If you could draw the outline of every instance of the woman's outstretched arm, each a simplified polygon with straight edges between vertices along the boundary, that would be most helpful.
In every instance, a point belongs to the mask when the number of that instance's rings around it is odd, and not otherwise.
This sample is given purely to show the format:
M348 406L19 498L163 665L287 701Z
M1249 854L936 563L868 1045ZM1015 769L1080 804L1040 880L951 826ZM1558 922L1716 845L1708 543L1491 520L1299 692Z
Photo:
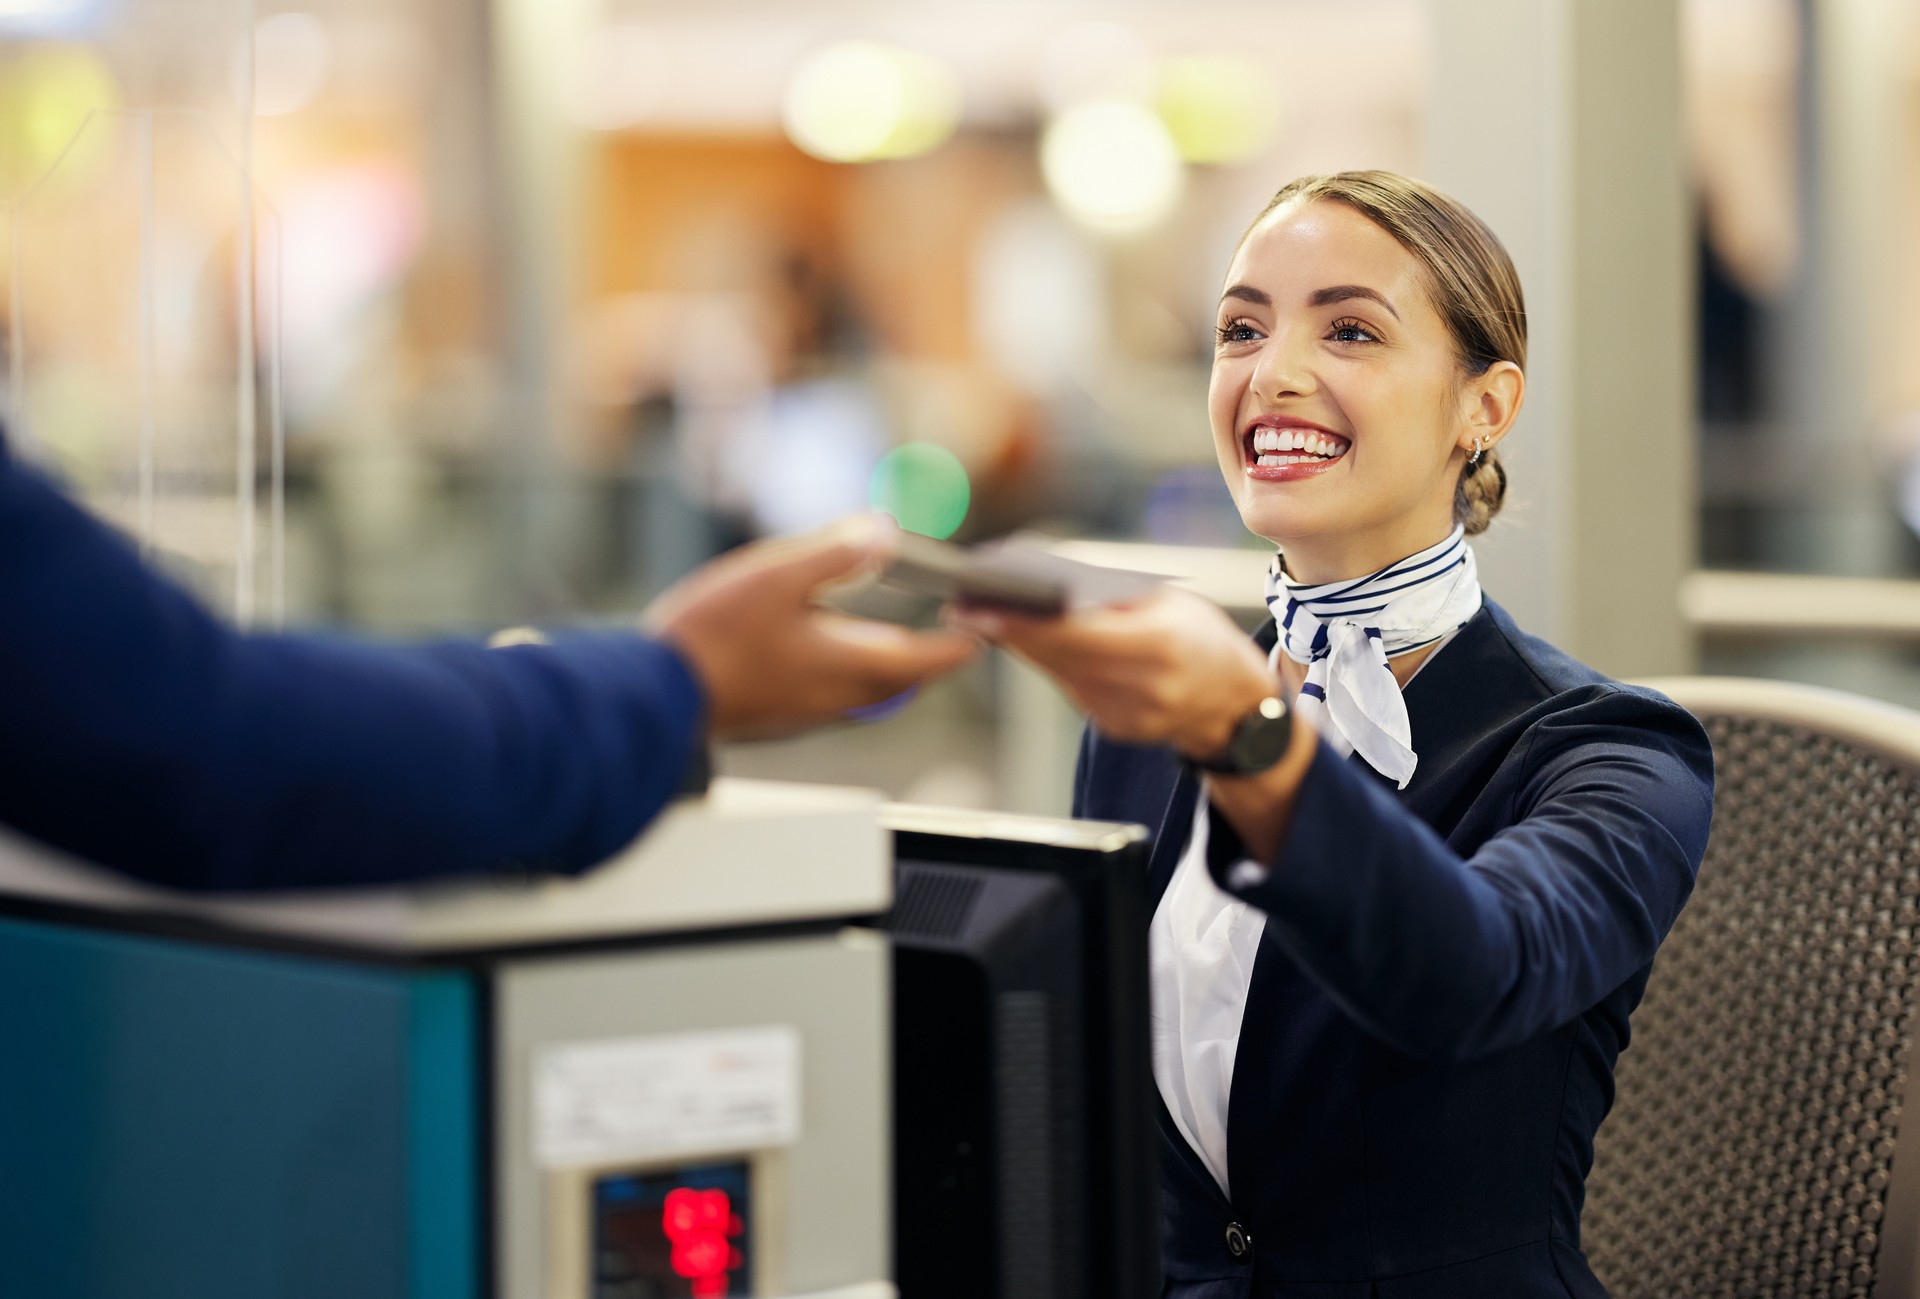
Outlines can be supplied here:
M1711 750L1693 717L1657 695L1597 684L1536 724L1508 758L1515 795L1499 819L1507 827L1463 857L1358 763L1335 757L1296 716L1294 743L1275 767L1247 777L1211 777L1213 870L1223 886L1268 913L1267 930L1358 1022L1401 1049L1424 1056L1467 1057L1498 1050L1579 1015L1647 963L1687 897L1704 848L1711 807ZM1047 621L973 618L967 622L1050 671L1085 710L1104 740L1169 747L1192 759L1219 751L1236 717L1279 686L1263 658L1219 610L1171 590L1137 606ZM1083 754L1080 804L1093 773Z
M1507 761L1519 766L1510 824L1463 857L1360 766L1321 754L1298 789L1289 826L1276 852L1252 865L1233 851L1230 832L1211 862L1220 885L1267 913L1267 931L1358 1023L1399 1048L1424 1057L1458 1059L1498 1052L1580 1014L1650 961L1692 888L1711 819L1711 752L1696 721L1668 701L1618 687L1595 687L1593 698L1538 722Z

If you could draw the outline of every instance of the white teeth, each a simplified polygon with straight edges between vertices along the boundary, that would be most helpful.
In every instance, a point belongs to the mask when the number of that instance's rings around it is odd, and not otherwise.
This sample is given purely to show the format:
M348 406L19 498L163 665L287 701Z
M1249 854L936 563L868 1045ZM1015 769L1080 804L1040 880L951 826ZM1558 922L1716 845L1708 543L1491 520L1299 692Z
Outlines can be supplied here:
M1259 463L1299 463L1310 457L1325 459L1339 458L1348 449L1346 443L1332 436L1299 428L1280 428L1264 427L1255 430L1250 441L1251 448L1259 458ZM1299 456L1281 460L1288 453L1303 453Z

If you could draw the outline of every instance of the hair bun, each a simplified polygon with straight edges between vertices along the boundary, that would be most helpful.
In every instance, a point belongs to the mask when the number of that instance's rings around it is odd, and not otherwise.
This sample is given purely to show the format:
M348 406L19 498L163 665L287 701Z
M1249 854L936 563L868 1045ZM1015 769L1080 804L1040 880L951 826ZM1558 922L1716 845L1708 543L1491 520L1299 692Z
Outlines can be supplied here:
M1496 451L1489 449L1484 452L1478 465L1462 471L1456 490L1454 512L1456 520L1470 537L1485 532L1502 505L1507 487L1507 475Z

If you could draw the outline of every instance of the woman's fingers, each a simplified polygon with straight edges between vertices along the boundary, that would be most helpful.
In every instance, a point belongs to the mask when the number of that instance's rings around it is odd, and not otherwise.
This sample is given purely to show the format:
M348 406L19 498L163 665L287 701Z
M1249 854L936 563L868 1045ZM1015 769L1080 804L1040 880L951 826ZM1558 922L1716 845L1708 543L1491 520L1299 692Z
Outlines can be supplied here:
M1134 605L1080 611L1050 621L966 610L955 613L954 625L996 642L1054 677L1101 731L1118 739L1213 751L1222 732L1276 684L1263 655L1222 610L1189 593L1166 587Z
M1122 610L1094 610L1046 620L999 615L990 620L959 616L952 625L1000 645L1065 683L1099 679L1150 678L1176 669L1181 639L1157 619Z

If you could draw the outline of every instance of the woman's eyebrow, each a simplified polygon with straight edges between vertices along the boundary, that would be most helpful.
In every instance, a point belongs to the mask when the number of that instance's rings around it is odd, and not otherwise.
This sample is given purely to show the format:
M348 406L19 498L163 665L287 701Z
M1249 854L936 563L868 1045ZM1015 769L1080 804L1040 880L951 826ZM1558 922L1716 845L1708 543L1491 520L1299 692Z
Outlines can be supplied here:
M1271 306L1272 299L1266 292L1246 284L1234 284L1225 289L1222 295L1222 300L1237 299L1262 307Z
M1396 320L1400 319L1398 312L1383 294L1366 286L1348 284L1319 289L1309 297L1309 306L1320 307L1356 299L1370 300L1384 307Z

